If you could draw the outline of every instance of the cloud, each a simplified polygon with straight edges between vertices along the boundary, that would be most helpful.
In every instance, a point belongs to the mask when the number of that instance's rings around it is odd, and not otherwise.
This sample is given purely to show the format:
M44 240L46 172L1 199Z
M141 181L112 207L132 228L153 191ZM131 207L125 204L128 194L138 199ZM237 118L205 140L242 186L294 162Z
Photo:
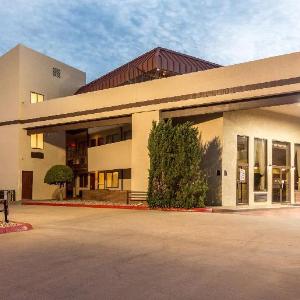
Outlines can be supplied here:
M300 11L300 2L293 0L276 1L272 0L259 1L255 0L242 1L216 0L191 1L185 0L150 0L146 1L138 0L76 0L1 0L0 21L0 54L4 53L18 43L22 43L34 49L86 71L89 81L139 55L157 46L162 46L226 65L300 50L300 41L299 37L300 25L298 18Z

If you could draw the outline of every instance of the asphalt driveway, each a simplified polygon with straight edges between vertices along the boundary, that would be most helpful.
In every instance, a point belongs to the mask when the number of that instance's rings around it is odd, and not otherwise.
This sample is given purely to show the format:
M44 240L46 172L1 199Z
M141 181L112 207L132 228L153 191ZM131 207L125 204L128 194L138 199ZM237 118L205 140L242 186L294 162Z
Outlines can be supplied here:
M12 206L11 216L14 220L28 222L35 226L33 231L0 235L0 299L167 299L300 299L300 209L295 209L291 212L285 211L268 214L224 214L142 211L107 209L24 206Z

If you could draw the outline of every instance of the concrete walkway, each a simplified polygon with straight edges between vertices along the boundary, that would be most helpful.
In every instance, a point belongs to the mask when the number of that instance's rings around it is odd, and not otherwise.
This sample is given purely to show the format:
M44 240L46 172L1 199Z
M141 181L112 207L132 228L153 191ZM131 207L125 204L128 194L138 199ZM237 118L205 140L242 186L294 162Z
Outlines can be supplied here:
M227 214L195 213L79 208L26 206L13 206L11 210L11 219L32 223L34 230L26 232L0 235L0 299L151 299L300 299L300 209L294 209L292 213L285 210L271 214L250 213L244 214Z

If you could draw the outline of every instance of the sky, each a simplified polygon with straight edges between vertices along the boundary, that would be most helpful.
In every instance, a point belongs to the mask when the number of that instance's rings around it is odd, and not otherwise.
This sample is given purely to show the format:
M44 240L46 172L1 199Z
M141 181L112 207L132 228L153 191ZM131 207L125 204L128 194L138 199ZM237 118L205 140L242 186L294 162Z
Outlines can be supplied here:
M292 52L300 51L300 0L156 0L0 0L0 56L20 43L82 70L87 73L88 82L127 62L137 56L158 46L171 49L224 65L228 65Z

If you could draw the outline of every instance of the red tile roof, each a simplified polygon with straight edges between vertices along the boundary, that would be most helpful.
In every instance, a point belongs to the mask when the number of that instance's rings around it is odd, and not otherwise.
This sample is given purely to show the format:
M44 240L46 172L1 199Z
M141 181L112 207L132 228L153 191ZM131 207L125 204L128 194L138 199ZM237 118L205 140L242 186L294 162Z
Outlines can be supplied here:
M161 78L182 74L205 70L220 67L220 65L194 57L167 49L158 47L142 55L97 79L79 88L75 94L79 94L94 91L115 87L123 85Z

